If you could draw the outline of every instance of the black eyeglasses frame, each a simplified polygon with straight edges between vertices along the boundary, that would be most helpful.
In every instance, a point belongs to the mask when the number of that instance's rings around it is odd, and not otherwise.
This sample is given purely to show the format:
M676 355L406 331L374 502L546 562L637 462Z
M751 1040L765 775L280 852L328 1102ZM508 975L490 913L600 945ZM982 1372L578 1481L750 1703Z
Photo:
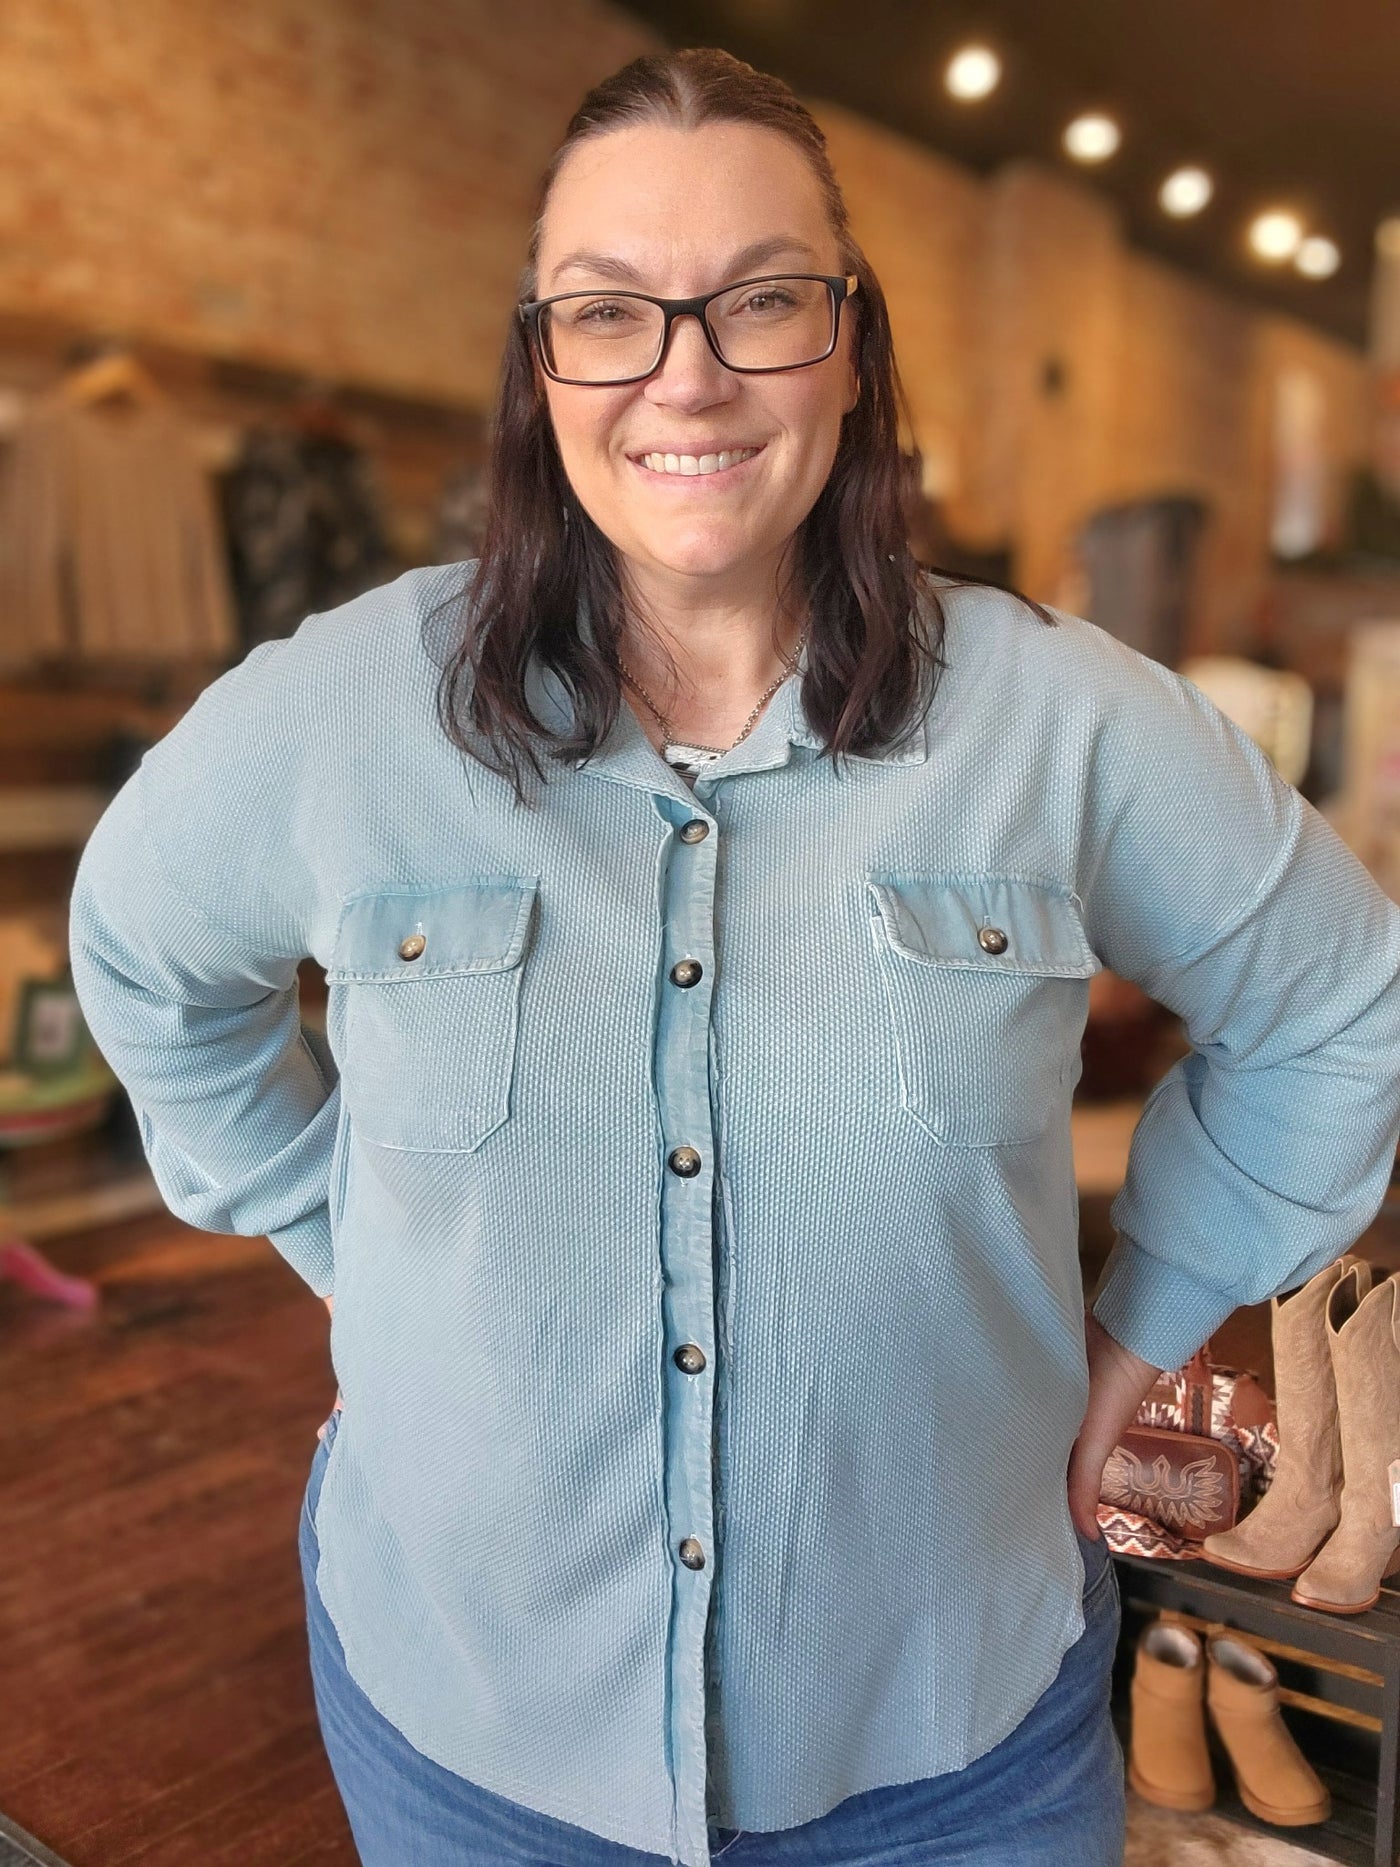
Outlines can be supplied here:
M591 288L520 303L517 312L533 339L535 352L546 375L553 381L567 386L614 387L645 381L664 365L673 323L680 316L695 316L714 357L731 373L764 375L811 367L833 355L839 338L841 306L858 291L858 276L789 272L761 275L732 282L712 292L688 298L671 299L629 289ZM832 328L829 346L820 356L794 364L770 366L739 366L729 363L721 353L705 313L711 302L741 288L780 279L801 279L825 283L831 296ZM599 382L559 375L549 362L538 325L541 313L560 300L612 296L640 299L663 309L664 321L659 350L649 369L631 376Z

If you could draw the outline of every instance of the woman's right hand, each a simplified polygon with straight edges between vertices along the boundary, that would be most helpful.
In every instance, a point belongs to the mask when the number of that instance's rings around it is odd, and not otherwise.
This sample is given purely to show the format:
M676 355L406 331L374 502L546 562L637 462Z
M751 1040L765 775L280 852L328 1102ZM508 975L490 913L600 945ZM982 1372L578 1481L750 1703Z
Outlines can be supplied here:
M333 1295L328 1295L323 1299L326 1305L328 1314L333 1314L334 1299ZM343 1403L338 1389L332 1412L341 1410ZM318 1441L324 1438L326 1429L325 1423L317 1428L317 1437Z

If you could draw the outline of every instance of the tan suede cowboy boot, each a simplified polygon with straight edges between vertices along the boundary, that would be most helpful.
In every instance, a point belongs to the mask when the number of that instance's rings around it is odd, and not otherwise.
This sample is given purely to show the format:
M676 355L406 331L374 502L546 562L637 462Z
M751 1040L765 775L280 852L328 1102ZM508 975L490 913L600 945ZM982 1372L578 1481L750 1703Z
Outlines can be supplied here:
M1234 1528L1205 1537L1201 1550L1206 1560L1225 1569L1271 1579L1293 1579L1303 1571L1339 1523L1343 1469L1334 1377L1326 1321L1329 1298L1343 1278L1349 1278L1353 1304L1370 1289L1370 1267L1362 1260L1349 1254L1336 1260L1297 1291L1272 1301L1272 1335L1279 1452L1271 1485L1256 1507Z
M1330 1794L1300 1751L1280 1716L1278 1674L1264 1655L1246 1641L1232 1634L1212 1637L1208 1643L1209 1667L1207 1698L1212 1719L1231 1760L1241 1801L1260 1820L1279 1826L1308 1825L1326 1820L1331 1810Z
M1329 1305L1328 1326L1337 1392L1344 1473L1339 1526L1293 1588L1292 1598L1303 1605L1335 1613L1359 1613L1377 1603L1382 1578L1400 1569L1400 1528L1393 1523L1389 1467L1400 1455L1400 1273L1378 1284L1353 1310L1340 1303L1341 1284Z
M1204 1705L1205 1663L1200 1640L1189 1628L1158 1620L1145 1629L1138 1641L1131 1690L1131 1732L1128 1771L1130 1786L1146 1801L1167 1809L1196 1812L1209 1808L1215 1800L1215 1786L1206 1742Z

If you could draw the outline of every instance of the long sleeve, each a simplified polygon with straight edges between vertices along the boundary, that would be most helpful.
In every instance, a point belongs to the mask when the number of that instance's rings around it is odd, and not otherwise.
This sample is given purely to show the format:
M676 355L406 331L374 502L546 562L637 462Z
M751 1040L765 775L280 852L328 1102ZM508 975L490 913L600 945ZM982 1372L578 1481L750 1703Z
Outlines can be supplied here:
M276 685L277 667L245 665L208 692L193 712L147 759L104 814L82 857L72 903L71 952L77 992L97 1043L131 1096L150 1164L169 1208L193 1226L247 1235L266 1235L319 1296L334 1287L328 1187L341 1103L335 1068L323 1042L300 1025L296 971L306 941L276 863L293 868L291 827L267 806L275 787L276 726L256 703Z
M1095 1314L1114 1337L1161 1368L1180 1366L1236 1306L1263 1300L1306 1279L1354 1242L1378 1209L1393 1162L1400 1123L1400 913L1310 805L1278 778L1261 754L1191 684L1156 668L1138 675L1101 730L1086 821L1087 869L1081 888L1096 949L1108 964L1181 1016L1192 1048L1150 1094L1133 1140L1126 1182L1111 1211L1118 1237L1094 1303Z

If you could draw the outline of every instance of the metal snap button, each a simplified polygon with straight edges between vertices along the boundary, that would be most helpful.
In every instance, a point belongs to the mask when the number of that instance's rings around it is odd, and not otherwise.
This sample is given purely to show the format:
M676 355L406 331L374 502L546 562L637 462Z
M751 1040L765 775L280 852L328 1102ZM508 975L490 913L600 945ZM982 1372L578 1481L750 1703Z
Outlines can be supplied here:
M1009 944L1007 935L1003 930L990 926L985 926L979 930L978 937L979 945L984 951L995 955L1005 953Z
M412 961L418 959L426 949L427 941L423 934L415 934L407 937L398 945L398 956L405 961Z

